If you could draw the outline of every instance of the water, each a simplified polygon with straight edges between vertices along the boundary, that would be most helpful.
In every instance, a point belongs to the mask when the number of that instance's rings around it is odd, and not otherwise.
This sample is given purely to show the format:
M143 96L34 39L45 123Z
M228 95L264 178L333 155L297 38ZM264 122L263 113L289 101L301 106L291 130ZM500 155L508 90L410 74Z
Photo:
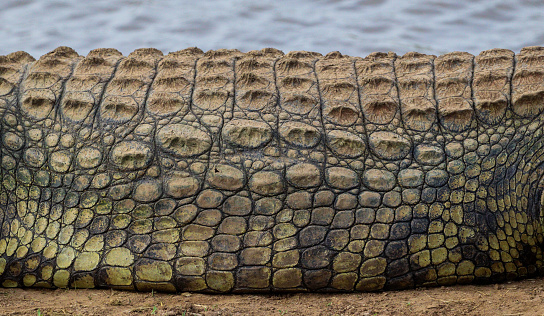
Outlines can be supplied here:
M325 53L338 50L347 55L364 56L374 51L392 51L402 54L409 51L437 54L453 51L467 51L476 55L483 50L498 47L519 51L523 46L544 45L544 1L540 0L344 0L311 1L249 0L198 1L192 0L93 0L1 0L0 5L0 56L20 49L38 57L60 45L70 46L83 55L97 47L115 47L126 55L138 47L155 47L166 53L195 45L204 50L223 48L235 48L245 51L267 47L275 47L284 51L307 50Z

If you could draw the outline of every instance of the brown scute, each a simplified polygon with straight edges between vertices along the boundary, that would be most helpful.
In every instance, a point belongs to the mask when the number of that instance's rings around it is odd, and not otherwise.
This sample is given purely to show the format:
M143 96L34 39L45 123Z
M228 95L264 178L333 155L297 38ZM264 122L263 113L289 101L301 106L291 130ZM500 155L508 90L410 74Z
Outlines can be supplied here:
M208 109L212 110L225 103L229 97L229 92L225 90L200 90L195 92L195 103L200 104L199 106L206 105L208 106Z
M544 59L544 48L538 47L529 47L524 49L516 56L515 71L513 75L511 83L512 87L512 110L518 115L525 118L532 118L541 113L544 109L544 64L537 62Z
M304 61L290 57L286 56L285 59L281 59L278 63L277 67L282 71L287 72L296 72L311 71L313 68L311 63L306 61Z
M471 82L473 79L473 66L474 56L470 54L462 52L456 52L437 57L435 60L435 96L438 103L438 113L440 122L447 130L455 132L460 132L464 131L470 127L473 119L472 89Z
M414 75L416 76L406 77L398 79L398 85L401 90L401 98L411 97L415 97L422 96L421 94L425 92L431 88L433 83L433 80L427 76L421 75Z
M200 48L196 47L192 47L173 52L171 52L166 56L177 57L187 56L194 57L198 57L204 54L204 53Z
M318 100L306 95L296 94L288 94L284 95L280 104L282 108L289 112L299 114L305 114L312 110L313 108L319 104Z
M271 66L270 62L266 61L258 60L254 58L247 58L249 59L244 59L237 62L236 66L240 71L244 72L253 71L259 69L267 68Z
M505 95L498 91L480 91L475 93L474 97L475 103L475 107L478 111L478 118L490 124L494 124L498 123L505 113L508 103L508 99Z
M101 106L100 113L101 119L109 120L122 123L128 120L134 116L138 111L138 105L135 100L131 97L113 96L106 96Z
M533 46L527 47L521 49L520 53L516 57L519 63L521 62L529 67L536 67L541 68L541 66L544 62L544 47L538 46Z
M373 97L366 100L362 100L362 104L363 112L364 116L371 122L378 124L382 124L389 123L394 117L398 110L399 106L398 102L390 97L386 96L376 96L378 97Z
M474 106L478 119L485 123L493 125L499 123L504 117L509 102L510 92L510 85L514 63L514 52L502 49L492 49L481 53L475 57L474 64L475 65L472 85L474 100Z
M439 102L439 107L440 119L444 127L451 131L458 132L464 131L470 127L471 122L473 118L474 111L470 103L466 99L459 97L453 97L449 98L443 99Z
M115 64L115 62L108 61L108 60L102 57L94 56L90 56L92 57L87 57L82 60L77 66L75 72L78 73L90 73L88 74L96 73L100 73L105 71L103 70L107 70Z
M338 52L333 52L316 62L315 69L318 78L322 107L322 114L324 122L331 123L339 127L342 126L344 131L357 132L352 126L358 122L363 124L363 119L359 102L356 73L354 66L354 59L348 56L343 56ZM326 127L329 129L334 127Z
M496 57L501 58L504 56L509 56L513 57L514 56L514 52L508 49L496 48L493 49L485 50L479 53L481 54L477 55L480 57Z
M391 58L396 58L397 56L395 53L391 52L386 53L384 52L373 52L371 53L364 58L367 59L381 59L390 57Z
M329 106L324 109L324 117L330 121L338 125L344 126L348 126L354 124L360 115L360 113L358 109L354 107L349 105L349 103L336 102L336 104Z
M463 70L467 65L468 62L472 63L474 57L472 54L465 52L453 52L446 54L442 55L436 58L435 63L435 71L439 72Z
M398 114L400 105L394 63L396 59L396 54L377 53L373 53L362 59L357 59L355 63L355 69L357 76L360 100L364 117L369 123L378 124L385 124L391 122Z
M415 97L404 100L401 107L402 111L402 116L404 123L412 129L419 131L425 131L430 129L432 125L436 120L436 110L434 102L426 98L422 97Z
M284 88L292 90L299 90L309 89L314 82L313 80L296 76L286 76L280 80L279 85Z
M411 52L413 53L407 53L400 57L395 60L395 69L397 74L408 73L414 74L419 73L428 73L433 68L432 63L436 56L432 55L428 55L417 53Z
M69 47L63 46L61 46L57 48L46 54L41 56L40 59L57 58L63 58L70 59L74 58L79 57L78 53L76 51Z
M539 69L534 70L532 69L523 69L519 71L516 71L512 79L512 84L517 86L522 85L540 84L544 82L544 71Z
M64 78L70 74L71 70L72 60L66 60L50 57L52 58L42 58L35 62L31 68L31 72L46 72L54 74Z
M69 76L72 70L72 66L77 60L79 56L73 49L66 47L60 47L44 55L37 61L33 64L30 70L30 74L34 72L47 72L56 74L63 78Z
M266 101L272 98L273 94L272 93L265 90L248 90L243 93L240 98L243 100L247 102L259 102Z
M261 115L270 114L277 115L276 109L278 93L275 84L274 63L282 55L272 51L268 55L262 51L255 51L251 54L247 54L236 61L234 66L235 76L235 85L234 116L244 115L248 111L260 111Z
M0 56L0 65L11 64L19 64L19 65L28 63L36 61L35 60L35 58L29 54L23 51L19 51L8 54Z
M241 96L238 96L236 101L239 107L243 109L254 110L261 110L265 108L274 108L277 102L276 95L275 93L264 90L249 90L242 92Z
M218 74L220 75L208 75L197 78L198 83L208 88L208 89L217 88L223 87L229 83L230 81L228 77L222 74Z
M139 73L146 72L154 69L154 63L150 61L143 59L132 57L128 57L122 60L118 67L116 75L129 75L127 76L135 75Z
M395 82L392 78L384 76L378 75L376 76L364 78L360 80L365 86L367 88L379 94L384 94L390 92L391 89L396 88Z
M160 75L156 77L153 84L156 90L160 88L160 91L166 91L173 92L178 91L184 89L188 86L193 85L190 81L184 77L176 77L178 76L168 77Z
M55 96L50 90L44 89L33 89L29 90L26 90L22 97L22 102L21 109L35 119L40 120L46 118L51 111L54 107L56 100Z
M246 53L244 57L256 57L275 58L279 58L285 55L284 54L281 50L280 50L273 48L264 48L260 50L253 50Z
M529 56L518 56L518 62L522 62L528 66L531 67L540 67L544 61L544 55L531 55Z
M392 72L392 60L394 59L389 60L385 59L376 61L372 60L363 59L362 62L356 62L356 66L357 72L359 76L362 80L366 80L370 78L367 76L376 76L382 74L388 74Z
M321 88L322 93L325 97L329 97L337 99L348 99L351 95L357 91L357 87L353 83L345 81L335 81L333 82L324 84Z
M147 102L147 110L153 114L160 115L166 115L171 114L180 110L184 109L188 110L188 102L176 94L160 92L156 92L151 94Z
M201 60L197 65L197 72L202 73L213 73L231 71L232 67L230 62L226 60Z
M66 86L66 91L84 91L91 90L95 86L101 82L101 78L96 75L74 75L67 81Z
M159 71L168 71L175 74L175 70L181 67L194 66L192 65L188 65L184 63L184 62L174 58L173 56L169 55L168 55L160 61L158 67Z
M196 75L194 87L194 91L192 94L192 105L193 114L198 116L203 115L223 116L226 111L232 109L234 93L235 65L235 61L242 54L236 50L224 50L212 51L207 52L196 62ZM215 127L216 122L208 122Z
M5 95L11 92L15 86L15 84L4 78L0 75L0 95Z
M470 83L470 77L450 77L448 78L444 78L436 81L435 86L436 94L443 95L452 95L459 92L464 90Z
M116 49L114 48L97 48L99 49L94 49L89 52L86 57L87 58L93 57L97 57L106 59L112 57L119 59L119 58L123 57L122 53Z
M61 76L55 73L49 72L31 72L27 77L25 81L25 88L29 89L36 88L48 88L61 80Z
M313 59L317 57L321 57L323 55L317 52L299 51L292 51L285 55L286 58L292 58L303 59L307 58L309 59Z
M514 110L517 114L523 117L533 117L541 113L544 108L544 90L543 90L522 94L517 96L513 98L512 102Z
M11 76L17 73L18 73L19 69L20 68L14 65L4 64L3 65L0 61L0 76L4 78L5 77ZM0 56L0 57L4 57L5 56Z
M431 55L427 55L422 53L411 51L413 52L408 52L404 54L401 58L424 58ZM435 57L437 56L433 56L431 57Z
M391 66L393 61L397 59L398 56L394 52L384 53L380 52L370 53L367 57L358 60L363 62L357 62L356 67L357 71L360 76L365 75L371 74L375 75L381 73L389 73L393 70Z
M498 73L488 72L483 73L479 73L475 74L473 81L473 85L476 87L485 88L485 90L499 90L508 84L509 84L510 80L506 75Z
M146 84L142 79L130 76L124 77L117 77L117 76L111 80L108 87L109 92L123 94L127 92L126 90L132 91L136 90ZM130 94L132 93L127 93Z
M254 88L264 88L270 83L267 79L252 72L244 72L241 76L237 78L236 83L237 84L246 86Z
M61 110L64 116L74 121L82 121L87 117L94 107L95 101L92 97L89 92L73 92L69 93L66 93L61 102Z
M211 50L207 51L204 55L205 58L215 59L224 58L228 57L233 58L241 56L242 54L239 50L235 49L219 49L217 50Z
M330 52L324 56L324 59L340 59L344 57L339 51L333 51L335 52Z
M420 131L424 131L429 130L436 121L435 100L435 93L433 85L434 80L433 67L435 56L410 52L395 60L395 70L397 78L402 119L406 127L413 130Z
M163 52L157 49L153 48L140 48L135 50L128 55L128 58L139 58L137 59L144 58L153 58L153 59L162 57L164 55Z

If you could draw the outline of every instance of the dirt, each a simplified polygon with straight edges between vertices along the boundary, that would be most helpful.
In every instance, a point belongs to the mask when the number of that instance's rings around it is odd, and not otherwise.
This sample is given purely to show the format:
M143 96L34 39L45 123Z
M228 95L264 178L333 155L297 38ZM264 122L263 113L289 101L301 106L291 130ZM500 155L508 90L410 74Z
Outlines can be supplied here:
M204 315L208 316L233 315L362 315L544 315L544 279L540 278L494 285L474 285L415 289L395 292L334 294L314 294L306 293L255 295L251 294L219 295L184 293L175 294L155 293L143 293L109 290L68 290L14 289L0 288L0 315L144 315L178 315L189 316Z

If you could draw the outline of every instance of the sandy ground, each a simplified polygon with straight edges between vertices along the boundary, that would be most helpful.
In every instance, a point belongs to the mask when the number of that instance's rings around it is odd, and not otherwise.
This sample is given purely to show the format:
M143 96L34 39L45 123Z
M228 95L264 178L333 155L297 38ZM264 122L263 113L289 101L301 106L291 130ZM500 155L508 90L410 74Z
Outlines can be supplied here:
M0 289L0 315L152 315L181 315L185 316L206 315L328 315L519 315L544 315L544 278L494 285L427 288L394 292L371 293L329 294L312 294L304 293L273 295L253 295L249 294L229 295L212 295L185 293L175 294L153 293L141 293L107 290L70 290Z

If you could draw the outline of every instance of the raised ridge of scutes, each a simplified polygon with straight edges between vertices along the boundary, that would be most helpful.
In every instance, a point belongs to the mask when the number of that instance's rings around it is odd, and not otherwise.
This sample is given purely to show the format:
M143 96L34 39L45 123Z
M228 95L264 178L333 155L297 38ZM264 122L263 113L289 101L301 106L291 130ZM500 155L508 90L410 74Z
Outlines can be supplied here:
M242 55L238 50L224 50L210 51L206 52L203 57L198 60L196 68L196 75L195 88L193 94L193 112L198 115L211 114L222 116L227 111L232 111L234 92L234 60Z
M143 109L148 90L155 75L157 62L162 56L162 52L156 49L142 48L130 53L128 57L122 60L118 65L114 76L107 85L102 102L100 106L100 118L102 122L119 124L129 121Z
M454 52L437 57L435 61L435 80L436 98L438 102L438 113L441 124L448 130L456 132L460 132L469 128L474 116L474 111L472 101L472 92L471 83L473 71L473 55L462 52Z
M0 56L0 96L9 94L20 80L23 72L23 66L27 63L35 61L35 59L26 52L19 51L6 55Z
M319 107L319 93L317 90L317 85L314 73L314 63L320 55L316 53L302 52L290 52L278 60L275 67L277 87L280 93L280 111L295 115L308 115L313 110Z
M240 110L259 111L263 113L275 113L278 97L275 85L275 80L274 65L276 60L284 54L280 50L267 49L260 51L252 51L245 54L236 63L235 71L236 75L235 89L236 93L235 103Z
M395 70L398 82L401 114L404 125L410 129L418 131L428 131L436 120L436 108L434 96L433 77L433 62L435 56L416 53L408 53L403 56L395 60Z
M544 108L544 47L535 47L523 48L520 53L516 55L515 71L512 78L512 107L514 112L524 118L532 118L541 113Z
M395 54L375 53L363 59L358 59L355 64L358 81L359 91L362 109L364 117L371 123L382 124L391 122L400 107L399 103L395 72L394 67Z
M98 49L92 51L83 59L78 64L74 70L73 74L67 82L61 103L61 112L64 117L76 122L80 122L86 119L93 109L97 107L101 97L107 81L111 78L117 63L122 57L121 53L114 49Z
M478 119L483 122L492 125L499 123L503 118L510 100L511 90L510 85L514 64L514 52L504 49L492 49L480 53L474 60L475 65L472 86L474 97L474 105Z
M78 61L80 57L73 49L66 47L60 47L44 55L32 65L28 74L22 85L23 91L20 104L22 111L35 120L41 120L47 117L54 107L61 95L63 84L71 73L74 63Z
M155 115L168 115L181 112L177 115L182 117L189 111L191 100L191 96L194 88L195 66L196 60L202 56L203 52L199 49L194 47L179 51L170 53L159 62L157 70L157 74L152 84L146 106L148 112Z
M338 51L327 55L319 60L315 66L321 92L322 112L323 118L325 122L329 122L336 125L345 126L353 125L362 115L359 106L358 92L356 78L353 65L354 61L351 57L342 55Z

